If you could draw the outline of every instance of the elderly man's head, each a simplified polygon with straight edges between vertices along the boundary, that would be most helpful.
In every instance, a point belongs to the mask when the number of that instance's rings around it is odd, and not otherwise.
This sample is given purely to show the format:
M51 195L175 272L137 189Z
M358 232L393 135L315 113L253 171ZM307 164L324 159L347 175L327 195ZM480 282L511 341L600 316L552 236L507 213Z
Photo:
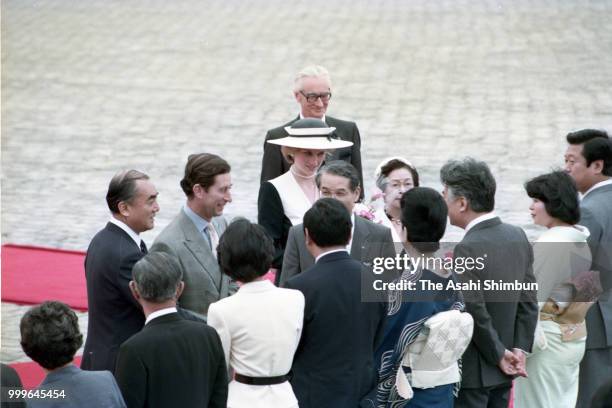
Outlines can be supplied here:
M486 213L493 211L495 202L496 182L487 164L472 158L467 158L463 160L452 160L445 163L440 172L441 181L444 187L444 197L448 207L448 214L452 225L464 228L474 218L479 214Z
M157 304L172 303L176 301L182 292L184 285L182 281L182 271L177 259L168 253L162 252L150 252L135 264L132 271L133 279L130 283L130 288L135 298L140 301L144 301L151 304Z
M306 118L315 118L322 119L326 113L329 101L331 98L331 82L329 72L322 66L313 65L304 68L296 75L293 92L297 102L301 105L301 114Z
M320 191L321 197L335 198L341 202L347 209L351 214L355 203L359 198L361 190L359 176L357 171L353 165L343 160L337 160L327 163L321 167L317 173L315 180Z
M107 204L114 217L120 220L126 224L137 233L152 229L154 226L154 219L156 214L160 208L157 202L158 193L155 187L151 182L148 175L136 170L127 170L116 173L110 181L106 197Z
M45 369L52 370L63 367L72 361L76 352L82 344L83 337L79 330L77 315L66 304L55 301L48 301L29 310L22 318L20 323L21 343L22 348L26 355Z

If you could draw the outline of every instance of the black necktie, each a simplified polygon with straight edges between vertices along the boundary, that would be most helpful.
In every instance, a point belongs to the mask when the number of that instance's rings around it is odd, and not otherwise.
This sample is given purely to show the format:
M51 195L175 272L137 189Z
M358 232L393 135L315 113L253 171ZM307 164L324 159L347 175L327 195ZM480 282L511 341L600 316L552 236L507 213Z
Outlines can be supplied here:
M148 252L147 247L144 241L142 239L140 242L140 247L141 251L143 254L147 254Z

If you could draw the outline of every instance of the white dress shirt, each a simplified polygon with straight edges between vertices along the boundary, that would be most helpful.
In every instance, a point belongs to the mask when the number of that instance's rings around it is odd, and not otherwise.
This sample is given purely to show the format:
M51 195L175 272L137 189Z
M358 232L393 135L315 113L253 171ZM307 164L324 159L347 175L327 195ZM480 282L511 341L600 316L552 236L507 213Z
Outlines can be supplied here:
M494 219L492 218L498 217L492 212L481 215L470 222L468 224L465 228L465 233L466 233L472 228L476 225L487 220Z
M126 224L112 216L111 217L109 221L110 222L123 230L129 235L139 248L140 248L141 243L142 239L140 238L138 233L137 233Z
M148 316L147 317L145 321L145 325L149 323L152 320L158 317L177 312L177 308L175 307L171 307L167 308L161 309L152 313Z

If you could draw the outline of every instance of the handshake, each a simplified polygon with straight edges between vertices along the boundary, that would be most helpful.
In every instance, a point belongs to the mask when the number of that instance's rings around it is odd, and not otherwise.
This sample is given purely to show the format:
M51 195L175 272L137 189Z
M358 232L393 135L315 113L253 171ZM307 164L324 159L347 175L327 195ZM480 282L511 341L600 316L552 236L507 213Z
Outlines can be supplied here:
M526 364L526 357L525 352L519 349L515 348L511 351L506 349L502 358L499 362L498 366L503 373L510 376L516 376L527 377Z

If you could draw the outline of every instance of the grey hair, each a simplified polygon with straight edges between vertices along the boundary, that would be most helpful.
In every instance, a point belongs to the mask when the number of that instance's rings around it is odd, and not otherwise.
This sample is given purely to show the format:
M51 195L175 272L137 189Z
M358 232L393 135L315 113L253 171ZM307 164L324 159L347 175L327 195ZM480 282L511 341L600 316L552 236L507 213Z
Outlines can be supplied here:
M357 188L360 187L360 182L358 173L356 169L352 164L342 160L334 160L320 167L315 176L315 181L318 188L321 188L321 178L323 174L329 174L347 178L349 181L349 185L352 192L356 191Z
M496 182L488 166L485 162L468 157L462 160L451 160L444 164L440 171L440 177L442 184L447 187L451 197L465 197L469 203L471 209L476 212L488 212L493 211L495 203Z
M137 170L124 170L116 173L110 181L106 197L107 204L111 212L117 214L120 212L118 207L120 202L130 202L135 197L137 192L136 183L139 180L148 180L149 176Z
M330 75L327 69L319 65L311 65L304 68L297 73L294 82L294 92L298 92L303 89L302 84L302 80L307 77L322 78L326 78L328 81L331 89L331 80Z
M149 253L137 262L134 266L132 271L133 277L137 290L144 300L154 303L162 303L174 298L178 287L182 279L183 274L177 259L168 253L157 251Z

